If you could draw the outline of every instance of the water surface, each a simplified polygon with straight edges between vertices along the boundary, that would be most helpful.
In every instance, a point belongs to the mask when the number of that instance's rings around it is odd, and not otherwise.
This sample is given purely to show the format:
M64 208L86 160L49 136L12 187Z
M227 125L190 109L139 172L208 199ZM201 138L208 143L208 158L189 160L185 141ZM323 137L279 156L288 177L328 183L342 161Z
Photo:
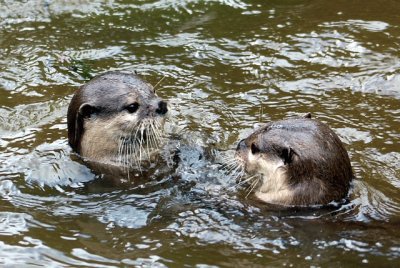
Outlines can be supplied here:
M85 1L16 1L0 0L0 265L116 267L124 266L189 267L221 266L365 266L395 267L400 258L400 149L399 145L400 105L400 2L392 0L372 1L285 0L255 1L226 0L150 1ZM108 185L74 156L67 143L66 110L73 91L92 76L108 70L136 71L154 85L164 77L157 94L171 102L172 110L167 129L179 134L187 144L196 144L195 148L182 146L186 163L177 169L178 177L171 174L149 178L144 185ZM247 196L245 191L233 188L234 182L219 172L218 167L207 158L198 161L197 155L212 148L228 152L251 131L254 124L283 118L307 112L333 127L347 147L356 176L349 203L336 209L296 210L273 210Z

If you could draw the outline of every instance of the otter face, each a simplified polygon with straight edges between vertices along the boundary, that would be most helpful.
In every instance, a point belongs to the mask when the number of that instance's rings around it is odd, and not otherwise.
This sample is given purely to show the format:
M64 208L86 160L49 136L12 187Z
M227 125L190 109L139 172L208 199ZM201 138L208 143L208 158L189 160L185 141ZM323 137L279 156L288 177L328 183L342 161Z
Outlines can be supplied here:
M260 128L238 144L235 156L239 164L246 173L259 180L258 187L254 192L256 197L263 201L274 204L303 206L319 204L327 204L332 201L341 201L347 194L351 180L353 176L350 161L346 150L337 135L326 125L316 120L311 119L309 114L304 118L289 119L272 122Z
M137 75L118 72L108 72L93 79L79 89L72 98L68 111L68 130L69 142L72 148L83 156L95 161L130 166L144 159L149 159L153 151L158 148L161 142L163 125L168 111L167 102L157 97L152 86L142 80Z
M260 187L255 192L276 192L288 188L288 183L287 173L288 165L293 163L293 161L297 161L297 157L294 152L290 147L279 141L270 139L267 126L258 130L245 139L239 142L237 148L235 157L242 166L246 173L250 175L261 175L261 180Z

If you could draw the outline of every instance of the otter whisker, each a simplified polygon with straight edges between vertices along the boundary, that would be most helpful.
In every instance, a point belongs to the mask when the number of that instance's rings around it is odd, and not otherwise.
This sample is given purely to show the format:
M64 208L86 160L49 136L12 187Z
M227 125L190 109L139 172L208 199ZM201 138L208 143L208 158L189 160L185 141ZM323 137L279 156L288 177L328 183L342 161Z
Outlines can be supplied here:
M129 168L135 166L136 160L136 148L137 146L134 139L131 137L126 139L126 144L124 158L125 165Z
M225 171L225 174L231 179L237 176L238 173L240 173L240 167L236 166L234 167L228 171Z
M235 161L236 159L231 156L223 156L219 155L220 159L223 161Z
M119 149L120 149L118 153L118 162L124 170L125 166L125 155L126 145L125 138L121 137L119 141L120 144Z
M144 135L146 134L146 127L144 123L142 124L141 125L141 131L140 144L141 156L144 157L140 159L142 160L146 160L146 156L147 152L145 146L146 148L145 143L145 139Z
M157 134L156 130L154 130L153 133L154 133L153 137L154 143L154 147L157 148L161 142Z
M257 185L259 181L259 177L256 181L255 179L254 182L250 185L249 189L250 187L250 189L245 197L247 200L247 198Z
M150 135L150 130L149 132L148 124L146 124L145 127L145 131L146 135L147 135L145 140L146 144L145 149L147 154L147 158L150 159L150 153L149 140L148 136Z
M256 177L260 175L259 174L255 174L255 175L249 177L244 180L239 182L239 183L236 184L237 187L238 185L238 187L252 180ZM240 175L245 175L245 172L244 172Z
M121 135L118 139L118 143L117 158L118 160L116 161L121 162L120 160L121 156L121 148L122 144L121 139Z
M221 162L223 163L232 162L236 162L238 161L234 158L230 156L220 156L220 159L222 160Z
M146 123L146 131L147 135L146 142L146 146L148 157L148 159L151 159L150 154L149 138L149 137L151 134L151 130L148 123L147 125Z
M143 136L141 134L141 139L140 137L139 142L137 149L138 149L138 153L137 154L139 155L138 159L138 163L139 171L142 172L140 163L142 160L142 140ZM140 125L141 133L142 134L143 133L142 129L142 125Z
M150 135L151 142L151 146L154 148L158 148L160 143L158 142L157 135L158 130L157 129L152 122L149 126L149 129L151 129L151 137Z
M221 164L221 169L223 170L228 169L233 166L235 166L238 164L235 162L230 162L232 163L227 163Z
M148 137L149 142L149 146L152 148L156 148L154 140L154 135L153 130Z
M123 144L122 155L122 161L124 166L128 169L130 165L130 160L129 156L131 153L131 142L130 138L124 138Z
M129 166L128 159L129 151L129 147L130 147L127 142L124 143L123 158L123 164L125 167Z
M125 143L124 154L124 161L125 167L129 167L129 163L130 147L129 139L127 139Z
M131 161L130 160L131 150L131 146L129 140L128 141L126 144L125 162L125 166L128 172L130 165Z
M156 127L152 126L153 130L154 128L152 137L153 146L154 148L158 148L160 143L157 137L156 130L154 129Z
M154 94L156 92L156 88L166 77L166 75L165 75L153 86Z
M230 174L234 174L242 167L239 165L234 165L232 168L228 169L226 173L229 175Z
M132 145L131 145L133 153L132 164L133 165L139 166L140 162L139 163L137 148L138 150L136 143L132 143Z
M121 160L120 161L121 165L122 165L126 164L124 163L125 147L125 140L126 139L122 138L121 143L121 151L120 156Z
M231 156L232 155L217 155L216 153L216 158L220 160L220 161L223 166L231 163L237 163L237 159L236 158Z
M253 178L259 175L257 174L252 176L248 178L247 178L244 180L226 189L228 189L228 190L232 189L237 188L250 181L253 179L255 179ZM245 172L241 172L237 175L244 176L245 174Z
M158 134L158 130L156 129L158 129L154 123L151 126L153 130L153 136L152 134L153 144L155 145L153 145L155 148L158 147L159 141L158 136L157 132Z
M132 131L130 133L131 138L134 143L136 144L136 143L140 129L141 122L140 122L136 124L133 124L132 127ZM133 136L133 131L136 130L134 134Z
M222 173L223 172L227 175L231 177L237 173L240 169L240 167L236 165L231 165L233 166L228 167L230 168L222 169Z
M237 161L235 160L231 160L228 162L226 162L221 165L221 168L224 169L228 168L234 165L237 165Z
M242 178L244 177L245 173L243 171L239 171L233 178L234 182L238 184L239 185L243 184L242 183ZM240 181L239 182L239 183L236 182Z
M234 165L232 166L231 166L228 168L221 169L221 171L227 175L230 175L232 171L236 169L237 167L238 166Z
M132 166L134 165L132 159L133 161L132 156L136 155L135 154L135 145L133 140L131 139L130 138L129 149L129 154L128 158L129 164L130 167L134 167Z
M137 144L139 131L140 129L140 124L141 123L132 125L131 138L130 137L131 143L132 153L131 158L133 154L133 158L131 162L133 167L134 164L139 167L141 173L140 160L138 157L138 151L137 153L138 146ZM134 136L133 134L132 136L134 129L136 129ZM140 152L140 147L139 150Z
M133 131L136 127L136 130L133 140L136 144L136 141L139 139L137 139L140 129L140 127L141 123L139 123L132 127Z
M238 171L236 175L233 176L233 179L236 183L239 178L239 185L242 181L242 179L245 174L246 173L242 170Z
M125 142L125 138L122 137L122 133L120 136L119 134L118 143L119 143L118 146L118 150L117 154L118 158L118 162L122 164L123 147Z
M119 140L120 142L118 150L118 162L122 165L128 170L132 165L131 156L132 158L134 146L132 138L132 134L135 128L135 125L129 126L128 127L132 128L126 132L130 133L128 137L124 137L120 136Z
M154 123L154 125L152 124L151 126L153 130L155 141L155 145L157 148L160 143L161 145L162 140L158 129L159 129Z
M142 161L142 149L143 133L143 124L140 124L140 132L139 147L139 160Z
M221 164L222 168L225 169L233 165L236 165L234 166L238 165L238 161L237 163L236 159L231 159L233 160L229 160L224 163Z
M161 127L162 127L160 122L158 121L154 121L154 126L157 131L155 133L157 136L160 142L164 139L163 138L161 134Z

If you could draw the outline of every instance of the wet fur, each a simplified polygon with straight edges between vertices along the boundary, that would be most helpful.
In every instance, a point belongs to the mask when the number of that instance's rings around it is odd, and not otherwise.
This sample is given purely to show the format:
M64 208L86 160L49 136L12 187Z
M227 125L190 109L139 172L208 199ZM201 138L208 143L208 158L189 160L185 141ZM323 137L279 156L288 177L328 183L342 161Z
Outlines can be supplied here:
M269 123L257 130L247 138L239 143L236 154L239 163L249 175L260 174L261 178L255 191L255 196L264 202L288 206L324 205L334 201L342 201L347 195L353 175L348 154L339 138L328 126L317 120L311 119L309 113L306 117L282 120Z

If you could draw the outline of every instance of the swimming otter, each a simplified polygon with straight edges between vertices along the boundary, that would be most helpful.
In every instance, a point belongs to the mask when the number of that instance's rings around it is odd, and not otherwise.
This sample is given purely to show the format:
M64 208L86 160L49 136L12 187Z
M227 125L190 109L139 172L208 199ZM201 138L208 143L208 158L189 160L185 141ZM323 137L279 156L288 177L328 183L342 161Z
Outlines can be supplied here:
M255 191L255 196L262 201L273 204L289 206L325 205L333 201L342 201L347 195L353 175L348 154L338 136L325 124L317 120L311 119L311 115L307 114L304 118L294 118L271 122L260 128L238 144L235 157L245 172L253 176L253 180Z
M68 129L68 138L70 146L83 157L93 161L119 166L124 166L128 167L139 166L144 159L149 160L160 145L162 137L162 130L168 110L167 103L155 95L154 87L140 79L136 74L111 71L95 77L76 91L69 105L67 117Z

